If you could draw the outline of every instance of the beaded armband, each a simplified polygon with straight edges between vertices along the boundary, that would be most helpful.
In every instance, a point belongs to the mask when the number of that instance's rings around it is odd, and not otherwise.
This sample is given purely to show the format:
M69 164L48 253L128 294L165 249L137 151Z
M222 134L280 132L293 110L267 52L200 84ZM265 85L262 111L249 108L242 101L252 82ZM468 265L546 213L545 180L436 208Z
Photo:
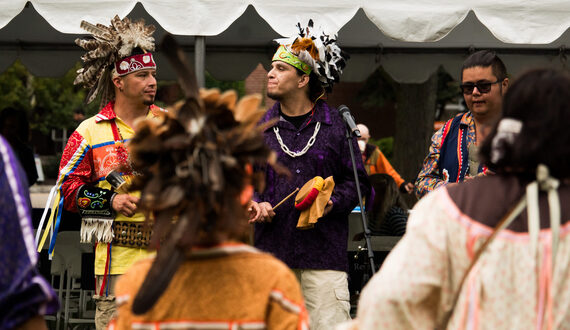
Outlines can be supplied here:
M97 242L111 243L113 237L112 226L114 215L111 205L112 198L117 194L109 190L87 185L84 185L79 188L76 201L80 215L82 219L82 224L80 232L82 242L91 242L94 237Z

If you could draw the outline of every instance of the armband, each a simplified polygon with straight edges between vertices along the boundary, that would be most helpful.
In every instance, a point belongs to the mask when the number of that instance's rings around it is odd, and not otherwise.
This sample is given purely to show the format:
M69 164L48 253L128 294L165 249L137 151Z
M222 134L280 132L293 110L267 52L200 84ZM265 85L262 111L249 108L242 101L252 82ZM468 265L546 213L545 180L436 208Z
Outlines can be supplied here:
M82 242L91 242L94 237L98 242L109 243L113 240L112 224L114 219L114 213L110 203L116 193L110 190L87 185L82 185L78 191L76 202L78 207L79 213L82 219L82 223L80 233Z

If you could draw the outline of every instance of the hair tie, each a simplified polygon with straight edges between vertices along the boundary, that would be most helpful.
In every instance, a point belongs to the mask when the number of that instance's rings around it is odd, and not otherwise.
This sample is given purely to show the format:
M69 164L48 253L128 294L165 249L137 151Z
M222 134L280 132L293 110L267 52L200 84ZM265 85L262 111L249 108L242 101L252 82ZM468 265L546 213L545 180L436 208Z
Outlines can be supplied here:
M498 125L496 134L492 140L491 151L491 162L496 164L503 156L503 152L499 148L501 144L505 144L512 145L515 139L521 131L523 124L521 120L510 118L504 118L500 120Z

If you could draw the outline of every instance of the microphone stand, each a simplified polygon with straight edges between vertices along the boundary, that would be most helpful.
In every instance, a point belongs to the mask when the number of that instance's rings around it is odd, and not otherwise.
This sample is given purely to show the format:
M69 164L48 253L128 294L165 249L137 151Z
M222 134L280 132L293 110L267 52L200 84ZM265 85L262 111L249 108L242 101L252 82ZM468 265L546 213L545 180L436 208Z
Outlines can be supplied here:
M361 218L364 231L364 235L366 243L368 255L372 275L374 275L376 271L373 252L370 238L371 234L370 230L368 229L367 222L365 216L363 204L362 195L360 188L354 151L352 140L353 136L347 126L346 129L346 136L350 152L354 176L355 180L359 203L361 212Z

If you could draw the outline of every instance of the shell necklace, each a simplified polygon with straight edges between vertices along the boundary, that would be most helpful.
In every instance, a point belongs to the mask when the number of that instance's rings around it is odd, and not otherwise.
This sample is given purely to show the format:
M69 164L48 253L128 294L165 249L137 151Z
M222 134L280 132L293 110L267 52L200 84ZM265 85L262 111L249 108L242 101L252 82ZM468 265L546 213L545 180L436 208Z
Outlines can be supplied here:
M317 122L315 126L313 134L305 146L301 151L295 152L291 151L284 143L279 133L279 130L277 126L273 127L273 130L282 150L288 155L294 158L297 157L304 155L312 146L316 140L316 137L319 131L321 122Z

